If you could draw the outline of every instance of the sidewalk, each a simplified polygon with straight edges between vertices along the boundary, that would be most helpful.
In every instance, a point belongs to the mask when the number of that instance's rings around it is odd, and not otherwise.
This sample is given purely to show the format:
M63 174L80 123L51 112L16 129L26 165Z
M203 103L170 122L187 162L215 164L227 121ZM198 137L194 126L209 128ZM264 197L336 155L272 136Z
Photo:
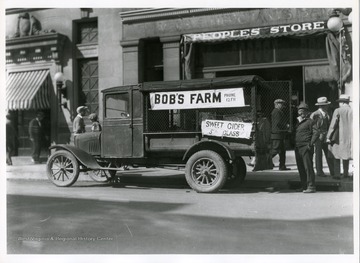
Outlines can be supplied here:
M271 170L252 172L252 167L248 167L247 175L242 187L247 188L260 187L269 188L298 188L300 184L299 177L294 156L289 150L286 161L287 165L292 170L288 171L278 171L278 166ZM131 183L132 182L170 184L186 184L184 173L182 170L172 170L157 168L130 168L131 169L124 171L119 171L116 176L120 176L122 181ZM21 156L17 157L13 157L13 166L6 166L6 173L7 179L14 180L48 180L46 173L46 158L42 158L42 164L33 164L30 157ZM353 180L336 180L329 177L316 177L316 185L319 190L353 191ZM81 173L79 177L78 181L93 181L87 174ZM278 160L275 156L273 164L278 165ZM324 172L328 174L328 170L324 163ZM249 158L245 157L245 163L251 162Z

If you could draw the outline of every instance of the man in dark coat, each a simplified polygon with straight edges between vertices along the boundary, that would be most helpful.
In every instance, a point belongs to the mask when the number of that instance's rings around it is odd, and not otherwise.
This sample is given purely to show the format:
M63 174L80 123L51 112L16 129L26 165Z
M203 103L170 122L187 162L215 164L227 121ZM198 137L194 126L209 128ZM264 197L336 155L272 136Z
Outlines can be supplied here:
M43 126L41 122L42 121L44 117L44 113L40 111L36 113L36 118L35 118L30 121L29 128L29 133L30 139L32 143L32 162L35 163L40 163L40 155L42 146L45 139L44 131L43 130Z
M296 126L295 141L295 156L300 178L302 188L300 189L305 193L316 193L315 180L315 175L313 167L313 160L312 162L314 148L314 144L318 136L319 136L317 128L312 119L309 118L309 114L308 105L302 102L298 107L298 122Z
M328 105L331 104L326 97L319 97L315 105L319 107L319 109L313 112L309 117L313 120L319 131L319 136L315 143L315 164L317 176L325 177L326 176L323 171L322 153L323 151L332 177L334 174L333 163L331 159L329 159L328 152L328 145L326 141L326 137L329 127L331 118L328 112Z
M286 159L285 140L286 131L288 127L287 125L285 116L282 110L284 106L285 101L281 99L278 99L273 102L275 107L271 114L271 130L272 152L272 158L279 154L279 170L291 170L285 166Z

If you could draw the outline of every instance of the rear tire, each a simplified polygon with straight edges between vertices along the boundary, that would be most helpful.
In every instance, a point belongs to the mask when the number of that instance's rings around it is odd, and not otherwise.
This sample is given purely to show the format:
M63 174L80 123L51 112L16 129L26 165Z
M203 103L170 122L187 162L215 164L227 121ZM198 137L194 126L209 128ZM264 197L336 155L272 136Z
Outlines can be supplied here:
M207 193L216 192L222 188L225 183L227 179L227 166L223 158L217 153L213 151L209 150L203 150L198 152L197 152L190 157L186 164L185 172L186 180L190 187L196 191L200 193Z
M79 170L79 165L78 161L73 154L64 150L60 150L62 151L58 151L51 155L47 163L47 175L50 181L57 186L62 187L67 187L73 185L77 181L79 174L80 168Z
M230 189L239 187L244 181L246 176L247 170L245 162L240 156L239 158L235 159L233 163L230 166L229 177L228 175L227 181L225 187Z

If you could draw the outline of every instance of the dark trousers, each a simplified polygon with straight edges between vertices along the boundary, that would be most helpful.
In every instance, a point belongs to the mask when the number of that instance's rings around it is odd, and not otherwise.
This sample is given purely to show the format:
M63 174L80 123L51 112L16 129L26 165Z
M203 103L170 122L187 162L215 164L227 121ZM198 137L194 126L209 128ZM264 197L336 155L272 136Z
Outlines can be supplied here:
M333 176L334 174L334 161L329 158L328 149L328 144L319 140L318 139L315 143L315 165L317 174L324 174L323 170L322 153L323 151L329 168L329 170L331 175Z
M272 157L275 157L278 153L279 155L279 167L285 167L286 153L285 148L285 144L284 139L273 139L272 142Z
M340 159L335 159L334 157L333 162L334 172L333 176L338 177L342 176L341 175L340 170ZM342 160L343 166L343 175L344 177L349 176L349 160Z
M301 184L303 189L314 189L315 191L315 175L313 167L313 160L312 162L313 154L313 150L308 148L307 146L303 146L301 147L295 147L295 153L296 161L300 177Z
M35 161L39 161L40 157L41 150L42 146L42 141L38 139L34 139L32 142L32 159Z

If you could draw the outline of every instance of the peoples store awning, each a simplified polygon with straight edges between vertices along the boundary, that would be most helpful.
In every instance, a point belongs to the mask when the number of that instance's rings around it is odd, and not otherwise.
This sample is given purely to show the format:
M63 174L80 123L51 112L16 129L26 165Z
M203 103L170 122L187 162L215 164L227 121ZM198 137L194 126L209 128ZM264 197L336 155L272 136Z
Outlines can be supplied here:
M188 34L184 34L182 39L183 43L211 42L224 41L240 40L255 39L267 38L271 37L294 36L300 36L311 35L324 34L328 31L325 21L318 21L314 22L308 22L289 24L272 26L230 30L225 31L221 31L200 33Z
M7 106L8 110L23 110L50 109L50 104L49 77L49 70L35 70L33 71L29 71L10 73L7 80L6 87L6 92Z

